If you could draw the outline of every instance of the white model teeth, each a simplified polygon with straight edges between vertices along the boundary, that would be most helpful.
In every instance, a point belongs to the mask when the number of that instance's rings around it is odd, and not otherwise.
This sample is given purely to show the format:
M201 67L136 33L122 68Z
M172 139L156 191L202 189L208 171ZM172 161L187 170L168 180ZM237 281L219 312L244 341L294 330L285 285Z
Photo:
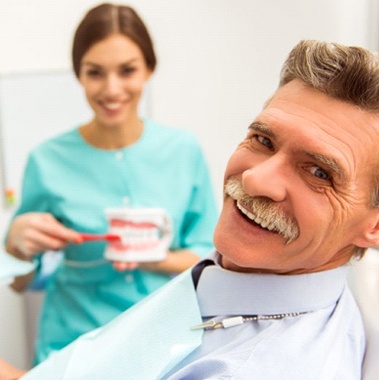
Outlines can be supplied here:
M271 231L274 229L274 225L270 224L266 221L265 221L258 217L254 214L244 208L241 204L237 202L237 206L240 211L244 214L251 220L258 224L263 228L267 229Z

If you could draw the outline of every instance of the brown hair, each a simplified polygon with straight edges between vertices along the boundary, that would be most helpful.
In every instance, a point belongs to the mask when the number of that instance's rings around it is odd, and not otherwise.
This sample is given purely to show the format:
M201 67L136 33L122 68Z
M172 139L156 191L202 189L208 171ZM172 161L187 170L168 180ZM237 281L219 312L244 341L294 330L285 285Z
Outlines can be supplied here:
M76 76L79 77L80 67L81 61L83 56L92 45L114 33L120 33L129 38L138 45L142 52L147 66L153 72L157 64L152 41L146 26L138 15L131 7L105 3L95 7L88 11L78 26L74 36L72 51L73 68Z

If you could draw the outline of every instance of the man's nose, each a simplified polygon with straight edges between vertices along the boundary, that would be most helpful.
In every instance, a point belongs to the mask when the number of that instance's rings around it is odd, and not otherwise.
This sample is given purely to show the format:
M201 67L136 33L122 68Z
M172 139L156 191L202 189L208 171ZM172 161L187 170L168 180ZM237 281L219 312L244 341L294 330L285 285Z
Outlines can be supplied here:
M282 201L286 198L289 181L291 181L290 169L283 157L279 157L275 155L260 162L253 165L242 173L242 185L245 192L252 196L259 196L268 198L276 202Z

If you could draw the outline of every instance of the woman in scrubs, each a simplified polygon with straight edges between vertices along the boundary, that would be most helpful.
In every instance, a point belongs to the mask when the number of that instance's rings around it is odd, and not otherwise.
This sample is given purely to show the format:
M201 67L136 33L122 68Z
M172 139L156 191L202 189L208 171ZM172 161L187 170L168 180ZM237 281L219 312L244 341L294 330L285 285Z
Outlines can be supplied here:
M11 223L6 240L7 251L19 258L36 261L37 267L33 279L29 277L18 278L12 286L20 291L27 287L30 280L36 281L43 251L63 251L63 259L48 282L40 320L36 345L36 364L53 352L61 349L82 334L106 323L169 281L172 275L185 270L212 251L212 235L217 216L217 210L208 169L198 141L189 131L164 126L153 121L139 117L138 108L144 88L156 68L156 59L151 38L142 20L131 7L102 4L89 11L79 25L74 36L72 54L74 71L84 90L87 100L93 111L93 118L87 124L78 126L41 144L30 153L24 175L22 200ZM105 242L83 242L80 233L106 233L108 226L104 213L105 208L122 207L126 198L130 207L157 207L165 209L173 224L173 239L166 258L162 261L138 263L110 262L104 258Z

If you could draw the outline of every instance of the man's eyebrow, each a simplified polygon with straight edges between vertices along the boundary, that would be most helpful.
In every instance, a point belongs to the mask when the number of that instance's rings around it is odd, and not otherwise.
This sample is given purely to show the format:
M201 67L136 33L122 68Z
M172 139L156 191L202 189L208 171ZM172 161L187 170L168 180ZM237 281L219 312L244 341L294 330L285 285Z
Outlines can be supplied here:
M331 171L332 171L341 177L346 178L346 172L338 162L337 160L331 157L318 153L314 152L306 151L306 155L310 157L312 159L320 163L320 165Z
M274 133L273 132L267 125L257 122L252 122L248 128L250 130L255 130L255 131L264 133L269 136L272 137L274 137Z
M347 178L346 172L340 164L336 159L316 152L310 151L304 151L305 154L313 160L319 163L323 167L328 170L343 178ZM263 123L258 122L254 122L249 126L249 130L254 130L266 134L267 136L274 137L275 135L273 131L269 127Z

